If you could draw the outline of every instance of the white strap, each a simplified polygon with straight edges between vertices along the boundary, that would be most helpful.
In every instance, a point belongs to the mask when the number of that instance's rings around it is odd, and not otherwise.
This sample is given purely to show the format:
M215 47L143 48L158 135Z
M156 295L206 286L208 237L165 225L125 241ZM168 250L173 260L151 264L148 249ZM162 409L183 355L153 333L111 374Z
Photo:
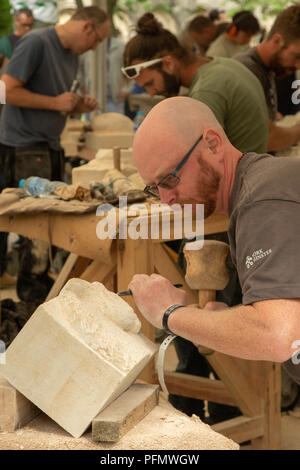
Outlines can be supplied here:
M164 392L168 394L168 392L164 379L164 361L165 353L169 345L177 336L178 335L171 335L167 336L161 344L159 350L158 354L157 367L158 377L160 385L163 391Z

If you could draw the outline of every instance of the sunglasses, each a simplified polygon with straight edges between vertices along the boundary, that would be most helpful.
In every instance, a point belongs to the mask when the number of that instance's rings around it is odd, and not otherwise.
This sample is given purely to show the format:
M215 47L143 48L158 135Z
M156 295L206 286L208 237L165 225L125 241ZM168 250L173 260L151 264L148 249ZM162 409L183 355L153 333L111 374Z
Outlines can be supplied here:
M162 58L157 58L159 59L155 59L131 66L123 67L121 69L123 73L128 79L132 79L137 77L140 73L142 69L149 67L153 65L162 61Z
M148 195L156 197L159 197L159 187L169 190L173 189L180 181L180 177L176 176L176 175L181 169L187 161L190 156L195 148L202 139L203 135L201 135L197 140L192 147L176 167L173 172L163 177L157 184L153 185L148 185L144 188L144 192Z

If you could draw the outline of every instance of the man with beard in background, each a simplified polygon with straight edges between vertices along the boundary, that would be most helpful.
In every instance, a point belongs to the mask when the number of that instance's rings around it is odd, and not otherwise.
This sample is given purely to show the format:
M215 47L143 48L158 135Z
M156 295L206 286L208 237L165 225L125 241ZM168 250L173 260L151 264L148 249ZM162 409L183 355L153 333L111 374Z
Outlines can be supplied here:
M137 34L125 45L123 72L127 78L133 79L151 95L161 95L168 97L177 95L181 86L189 88L188 96L204 103L210 108L225 131L232 144L242 152L255 151L260 153L267 151L268 133L269 128L268 119L268 112L262 87L258 79L243 65L232 59L220 57L213 59L200 56L182 46L176 37L169 31L163 28L152 13L147 13L139 19L136 30Z
M277 95L275 78L282 78L290 75L300 68L300 2L282 11L277 17L266 39L256 47L246 52L237 55L233 58L242 63L252 71L260 81L264 90L270 118L269 147L269 151L277 151L296 144L300 139L300 124L285 128L277 126L274 122L277 117Z

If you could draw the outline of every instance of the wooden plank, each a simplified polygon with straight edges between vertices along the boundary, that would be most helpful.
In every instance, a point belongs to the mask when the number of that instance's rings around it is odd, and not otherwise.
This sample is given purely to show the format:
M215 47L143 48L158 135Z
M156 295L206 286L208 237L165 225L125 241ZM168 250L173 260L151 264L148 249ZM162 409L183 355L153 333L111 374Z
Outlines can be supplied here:
M227 215L214 213L206 219L205 218L204 225L204 233L207 234L211 234L218 233L227 232L228 228L229 219Z
M176 394L182 396L193 398L206 400L214 402L233 406L237 406L236 400L230 394L224 385L220 380L211 380L207 378L176 372L169 372L167 370L164 374L165 382L169 393Z
M260 415L261 416L249 417L242 416L221 422L211 426L214 431L220 433L236 442L240 443L249 440L256 438L264 434L264 417Z
M182 215L181 226L181 231L180 228L180 222L177 218L178 216L174 217L171 211L170 216L170 234L166 231L162 232L161 216L160 219L160 229L155 239L153 239L153 243L160 243L164 241L172 240L181 239L185 237L185 223L184 218ZM209 234L227 232L229 220L228 217L222 214L213 214L205 220L204 223L204 234L208 235ZM193 219L191 228L195 234L196 232L196 228L197 220ZM151 235L151 225L149 222L148 226L149 234L149 239ZM133 217L129 216L128 219L129 220L133 219ZM150 214L150 204L149 206L149 216ZM150 221L150 216L148 221ZM174 224L175 220L177 222ZM196 234L199 236L199 233Z
M174 283L183 283L183 289L187 292L188 298L188 303L191 304L198 303L198 293L190 289L185 281L184 274L181 270L179 266L175 264L173 260L162 244L153 244L153 248L154 264L156 271L161 275L167 278Z
M14 232L32 239L38 239L49 243L49 227L51 234L51 240L52 244L72 253L75 253L90 259L98 259L107 264L115 262L115 254L114 250L115 240L110 239L100 240L97 236L96 230L100 217L94 213L90 214L73 215L64 213L50 213L52 214L43 213L41 214L22 215L10 216L0 216L0 223L1 231Z
M16 390L6 379L0 377L0 432L12 432L25 425L37 416L41 411L23 395Z
M117 442L120 438L137 424L158 404L159 386L147 384L134 384L105 409L96 416L92 422L92 438L95 441L110 442Z

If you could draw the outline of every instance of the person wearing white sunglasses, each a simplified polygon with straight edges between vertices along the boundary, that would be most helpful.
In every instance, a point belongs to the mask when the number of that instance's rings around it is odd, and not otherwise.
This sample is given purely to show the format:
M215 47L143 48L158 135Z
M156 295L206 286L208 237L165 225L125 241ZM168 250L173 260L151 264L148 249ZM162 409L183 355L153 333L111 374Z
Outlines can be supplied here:
M244 152L249 151L263 152L267 150L269 126L268 112L262 87L259 82L248 69L233 59L218 58L212 59L201 57L183 47L172 33L162 27L152 13L146 13L138 21L136 30L137 34L125 45L123 73L130 79L134 79L139 86L145 89L150 95L175 96L179 94L181 86L189 88L188 95L207 104L214 113L226 132L232 144Z
M132 79L138 77L142 69L153 66L154 65L160 62L162 62L162 58L157 58L159 59L155 59L148 61L144 62L134 65L126 67L122 67L121 69L123 73L128 79Z

